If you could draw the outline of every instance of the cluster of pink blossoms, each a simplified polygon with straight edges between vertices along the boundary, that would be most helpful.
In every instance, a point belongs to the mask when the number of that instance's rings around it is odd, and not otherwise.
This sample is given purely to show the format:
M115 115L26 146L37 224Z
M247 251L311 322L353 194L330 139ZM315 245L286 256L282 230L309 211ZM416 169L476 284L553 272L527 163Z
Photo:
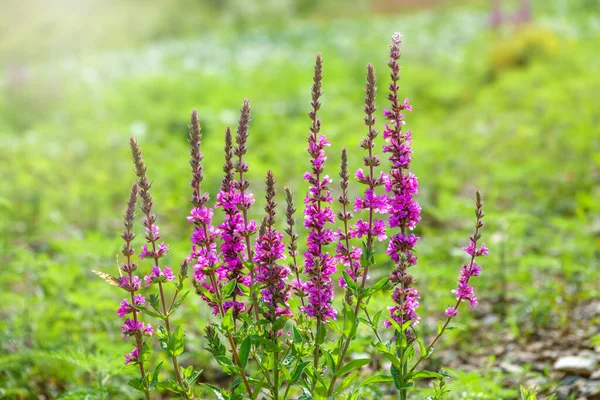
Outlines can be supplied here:
M144 304L146 300L142 294L135 294L141 290L142 280L134 273L137 269L137 264L130 259L134 254L134 250L131 244L135 236L133 229L138 192L138 187L135 183L131 190L127 208L124 217L124 222L125 230L121 236L125 242L121 251L127 261L120 267L124 274L120 277L119 286L130 294L130 298L122 300L117 311L120 318L124 318L130 314L132 318L127 318L122 326L122 339L133 335L135 338L135 348L129 353L125 354L125 364L137 363L139 352L143 344L141 339L143 335L152 335L153 329L151 324L144 324L139 318L141 313L135 308Z
M311 135L309 139L309 146L308 151L311 156L312 173L305 173L303 177L309 182L310 187L304 201L305 207L305 213L304 226L308 231L306 242L307 248L304 254L305 264L305 273L309 276L304 285L304 290L308 296L308 304L302 309L311 317L324 321L335 319L336 313L332 306L334 292L331 277L336 271L336 260L327 252L322 247L331 244L335 238L334 231L326 225L333 224L335 217L333 210L324 204L329 204L333 201L329 187L331 180L328 176L320 176L324 170L323 165L326 159L324 148L330 145L324 136Z
M331 146L324 135L319 135L321 123L316 114L320 107L319 99L322 94L322 57L318 53L315 67L314 80L312 90L312 110L308 113L312 123L308 140L308 152L311 157L311 171L306 173L302 176L309 184L309 190L305 197L304 225L308 232L306 241L307 249L304 254L305 264L305 273L309 279L304 283L303 290L308 295L308 303L301 309L317 321L326 321L330 319L335 319L337 313L332 306L334 291L331 277L336 271L336 259L322 248L335 241L335 233L326 225L334 223L335 217L333 210L327 205L333 202L329 186L332 181L327 175L323 175L326 158L325 147Z
M385 185L386 190L389 194L389 208L390 212L389 223L389 228L399 228L400 232L396 233L390 238L387 253L395 264L396 268L390 275L390 280L394 285L394 292L392 298L395 304L390 310L390 318L402 325L410 320L414 326L420 320L416 310L419 306L417 290L411 286L414 282L413 278L408 274L407 269L416 264L417 260L413 250L419 238L407 232L413 229L420 220L420 206L413 198L418 192L418 182L415 176L409 171L412 151L411 146L411 131L402 132L402 128L405 124L403 111L413 111L407 98L402 104L398 98L398 81L400 77L398 61L400 57L402 39L399 34L395 34L390 47L390 60L388 64L391 70L392 81L389 87L388 99L391 104L391 110L384 110L384 116L388 121L383 132L383 136L386 141L383 151L389 154L391 168L388 181ZM391 325L388 319L386 326Z
M288 266L282 265L278 261L285 259L285 246L283 242L283 235L274 228L276 212L275 191L275 181L272 172L268 170L266 181L266 215L260 230L255 246L255 254L253 260L257 269L256 281L261 287L261 299L267 310L263 313L267 319L272 320L281 315L291 316L288 301L291 296L290 286L286 283L291 270Z
M479 231L484 225L482 220L484 215L482 208L483 204L480 193L477 191L476 208L476 222L474 235L469 238L469 245L461 249L470 256L470 261L462 266L459 277L457 288L452 291L455 295L457 301L455 305L446 309L445 315L450 318L454 317L457 313L460 302L468 301L473 308L477 304L477 299L474 293L474 289L469 283L470 278L474 276L479 276L481 272L481 266L474 261L479 257L488 255L488 249L483 242L479 248L477 243L481 236Z

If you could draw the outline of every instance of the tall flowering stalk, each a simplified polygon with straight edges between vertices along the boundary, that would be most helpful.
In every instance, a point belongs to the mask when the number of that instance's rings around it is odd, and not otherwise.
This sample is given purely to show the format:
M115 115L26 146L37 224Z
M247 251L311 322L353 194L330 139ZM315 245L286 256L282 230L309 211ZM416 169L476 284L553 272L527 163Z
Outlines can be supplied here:
M168 247L164 242L160 242L161 236L158 225L156 223L156 216L153 211L153 199L150 192L151 184L147 177L147 168L142 157L142 151L133 136L130 140L130 147L137 177L138 177L139 195L141 199L141 209L144 216L142 222L145 228L145 236L146 243L142 248L139 258L152 258L154 262L154 266L149 274L144 277L147 286L154 284L158 285L159 290L161 310L162 312L161 316L164 321L166 332L165 336L168 342L173 334L170 323L169 315L179 291L178 288L168 309L166 299L163 288L163 283L174 280L175 278L171 269L165 266L161 268L160 263L160 259L165 256L168 251ZM173 366L177 382L182 389L187 390L187 385L182 378L176 352L170 351Z
M194 283L200 296L213 310L214 315L218 314L224 319L227 310L221 289L221 281L230 275L224 275L221 280L214 270L219 257L216 251L217 246L216 240L220 232L213 227L212 220L214 212L212 208L206 207L209 197L207 193L202 193L201 185L204 176L202 164L203 156L201 149L202 132L197 112L195 109L192 113L189 131L190 153L190 164L192 171L192 179L190 183L193 191L191 200L193 208L187 220L195 224L194 232L191 239L194 244L190 260L196 260L194 267ZM231 162L232 146L231 133L228 127L225 134L226 141L225 149L226 159L224 170L226 174L223 183L222 189L219 195L219 200L227 204L232 195L231 185L233 168ZM252 398L252 390L248 381L231 331L227 328L225 332L230 345L234 362L240 368L239 372L248 395ZM214 330L209 326L207 330L209 341L216 342ZM229 274L227 268L220 268L220 274Z
M256 265L256 282L261 288L261 301L264 306L262 313L268 320L273 321L279 316L291 316L288 300L291 296L290 287L286 282L291 271L287 266L279 264L279 260L285 258L285 246L282 240L284 236L275 229L276 205L275 198L275 180L272 172L268 171L265 183L266 189L266 204L265 209L266 215L262 226L264 229L260 233L255 245L255 255L253 260Z
M390 318L398 323L402 327L405 322L411 321L412 326L420 321L416 309L419 305L417 291L412 285L415 281L407 272L408 268L416 264L417 259L414 253L414 248L419 238L408 232L414 228L420 219L420 206L412 197L418 193L418 182L416 177L409 171L411 159L411 131L402 132L402 128L405 124L403 111L413 111L407 98L403 103L399 101L398 92L400 75L398 62L401 52L402 37L397 33L393 36L390 48L390 58L388 65L391 71L391 82L389 86L389 93L387 97L391 104L390 110L385 110L384 115L388 120L383 134L386 144L383 148L384 152L389 154L391 165L389 180L386 184L386 189L389 194L389 208L390 212L389 223L390 228L400 228L400 232L396 233L390 238L387 253L395 264L395 269L390 275L390 280L394 286L394 292L392 296L395 305L390 308ZM385 324L388 328L391 324L388 319Z
M290 188L286 187L285 189L286 207L286 225L285 232L289 238L289 242L287 247L288 253L291 259L288 265L294 274L295 279L292 280L291 288L294 294L300 298L302 307L305 307L305 299L306 295L305 290L305 286L302 281L300 275L302 271L297 259L298 255L298 246L297 244L299 236L294 229L295 223L294 215L296 211L293 198L293 194Z
M335 259L327 252L322 249L334 241L334 232L326 225L334 222L334 211L327 205L333 202L329 188L331 180L327 175L323 175L326 158L324 148L330 145L325 136L320 134L321 122L318 118L317 113L321 104L318 100L322 94L322 57L319 52L316 59L313 82L311 109L309 116L312 122L308 143L308 151L311 157L311 171L304 174L303 178L309 182L310 187L304 201L305 205L305 220L304 225L308 232L306 243L308 248L304 254L305 262L305 273L309 276L305 286L308 294L308 304L302 309L319 324L330 319L335 319L337 312L332 308L333 294L333 287L331 279L331 275L336 272Z
M460 304L464 302L469 302L471 307L475 307L478 303L474 293L474 289L470 284L470 278L474 276L479 276L481 272L481 266L475 262L476 258L488 255L488 249L483 242L478 249L478 242L481 238L480 230L484 227L483 219L484 215L483 208L483 202L481 193L477 190L476 194L475 223L475 233L470 237L468 246L462 249L469 257L469 261L462 265L459 276L457 288L451 291L456 297L456 303L446 309L445 314L447 318L436 336L428 347L426 352L419 358L411 370L411 373L419 365L437 342L444 334L453 318L457 315Z
M201 297L213 310L213 315L217 315L220 307L214 297L215 287L212 283L215 265L219 260L216 242L219 232L212 224L212 219L215 211L207 205L209 198L208 194L202 192L201 186L204 176L202 161L204 156L201 151L201 143L202 133L197 111L193 110L191 117L191 122L189 127L190 157L190 164L192 172L192 178L190 182L192 189L191 203L193 207L187 220L194 225L194 230L190 239L192 243L192 251L188 260L194 262L193 268L194 272L193 277L197 292Z
M438 379L441 388L447 375L441 372L416 370L445 332L463 302L478 304L470 278L480 275L481 269L475 260L489 252L480 241L484 215L481 195L477 191L475 232L464 249L471 259L462 266L455 294L455 303L446 309L444 322L430 345L426 346L417 328L419 296L408 269L416 264L415 245L419 239L411 232L420 220L420 207L414 198L418 191L418 181L411 171L411 131L404 131L404 113L412 110L408 100L399 101L401 35L394 34L390 48L389 110L384 110L383 149L391 164L389 175L379 170L382 162L374 150L378 133L375 127L376 97L375 71L372 65L367 66L364 109L367 131L359 146L365 151L362 165L354 175L361 188L353 205L350 196L349 151L344 148L341 153L338 227L333 226L336 216L332 208L331 179L325 174L326 148L330 144L321 132L321 121L318 116L321 105L323 64L321 54L317 54L313 78L308 145L311 167L303 176L309 187L304 200L304 227L307 231L305 252L299 257L294 201L291 189L285 188L286 228L282 233L276 227L277 206L274 173L267 171L265 181L265 214L254 244L251 237L258 231L249 211L254 201L247 174L249 168L245 159L249 134L250 103L244 99L235 136L228 127L225 132L223 179L213 207L209 205L210 197L202 188L204 177L201 128L197 110L192 112L189 129L192 207L187 219L193 226L191 252L182 264L178 277L162 263L169 248L162 240L156 221L147 170L138 143L131 137L130 146L138 180L132 187L125 215L122 275L119 279L95 270L98 275L129 293L118 310L119 316L126 319L122 327L122 336L135 338L135 348L125 356L126 363L139 366L140 376L128 382L147 396L158 387L167 389L188 399L195 398L194 386L201 371L179 367L177 356L185 350L182 326L172 327L169 319L188 293L181 294L189 264L193 267L193 283L198 294L220 321L208 324L204 330L208 350L226 374L234 378L226 389L202 382L204 392L212 392L216 397L233 399L266 397L286 399L288 394L324 398L349 397L346 391L391 381L403 400L418 379ZM352 340L361 334L361 324L373 331L371 347L391 362L389 375L376 375L362 382L359 369L372 361L372 356L346 361ZM156 331L160 344L173 364L176 379L158 383L161 362L151 371L147 362L151 349L152 326L141 321L142 312L165 322ZM153 260L150 272L142 279L135 274L133 224L138 195L141 200L145 243L139 256ZM379 334L381 310L371 316L374 294L389 288L391 283L393 304L383 324L394 327L394 334L385 342ZM390 236L386 252L395 265L387 277L367 286L369 270L374 267L377 242L385 241ZM331 279L339 262L344 268L340 282L346 293L337 311L334 307L334 284ZM158 289L158 294L150 294L147 299L140 294L143 283ZM174 280L175 293L167 302L163 285ZM300 297L300 312L293 312L289 305L292 295ZM213 224L214 213L223 211L223 218L218 227ZM337 244L334 255L327 249L335 240ZM283 232L288 236L287 258ZM230 352L220 340L227 338ZM332 342L324 341L329 329ZM284 337L285 325L292 326Z
M234 319L245 309L245 303L237 299L243 294L238 284L250 285L250 277L246 275L244 266L246 246L243 234L245 225L242 213L238 209L240 198L233 186L233 152L231 131L227 128L225 136L226 140L225 151L225 163L224 168L225 176L222 181L221 189L217 197L217 206L222 208L226 218L219 227L221 242L220 250L223 258L222 264L217 270L219 280L225 283L236 281L236 286L232 293L232 299L224 303L224 309L233 308Z
M322 55L317 53L313 79L311 109L309 116L312 122L308 143L308 151L311 157L311 171L306 173L302 176L310 185L309 190L305 197L305 218L304 225L308 232L306 243L307 249L304 254L305 264L305 272L308 277L305 288L308 295L308 303L300 309L316 321L316 340L313 356L313 367L317 375L320 353L320 343L322 324L330 319L335 319L337 312L332 306L334 292L331 275L336 272L336 261L328 252L324 251L322 247L334 242L334 232L326 225L333 223L335 218L333 210L326 205L333 202L329 188L331 180L327 175L323 175L326 158L325 147L330 145L325 136L320 134L321 122L317 115L320 105L319 99L322 94ZM312 386L316 385L316 378Z
M341 155L340 184L341 193L338 199L342 209L337 214L337 219L342 222L342 227L338 229L337 235L338 241L336 248L336 261L346 267L346 271L349 277L356 282L362 274L360 259L363 249L350 245L351 234L349 228L349 222L352 218L352 214L348 209L350 202L348 195L349 178L348 169L348 162L347 149L343 148ZM342 287L348 286L343 276L339 280L339 285Z
M265 210L266 214L261 225L259 236L256 242L254 261L256 271L255 282L260 288L262 314L271 324L270 340L277 343L278 334L276 326L278 317L291 317L291 312L288 301L291 296L290 287L287 281L290 270L287 266L279 264L279 260L284 259L285 246L282 241L283 235L275 229L276 206L275 197L275 180L272 172L268 170L265 182L266 200ZM277 347L273 353L273 399L279 399L279 351Z
M352 238L366 238L366 248L373 250L375 238L380 241L386 240L386 224L384 220L374 218L376 213L387 214L389 205L387 195L376 195L376 188L380 187L389 182L389 176L381 171L377 177L374 169L381 165L380 157L374 154L373 151L378 133L374 126L376 121L375 112L377 108L375 103L377 90L374 67L368 63L365 93L364 111L365 113L364 122L368 130L366 137L361 140L360 147L368 152L363 159L363 164L367 169L367 173L360 167L356 172L355 177L359 183L367 186L363 196L356 199L354 206L354 211L364 210L368 212L368 221L358 220L352 230ZM369 265L365 265L365 272L361 271L362 281L362 287L367 277Z
M119 316L123 318L131 313L133 319L126 319L125 323L122 327L124 339L127 335L135 337L135 348L129 353L125 354L125 364L137 364L139 367L142 385L146 399L150 399L144 364L144 342L143 335L152 335L152 328L151 324L145 325L140 319L140 312L136 307L145 304L145 297L141 294L136 294L141 288L141 281L139 277L132 274L137 270L137 264L130 259L134 254L132 243L135 237L133 230L138 192L138 184L134 183L131 189L129 198L124 216L124 225L125 229L121 236L125 243L122 248L121 252L126 259L125 265L120 266L124 274L121 278L120 283L121 287L130 293L130 300L125 299L121 302L118 311Z
M376 195L376 188L382 186L389 181L388 175L381 172L379 176L375 177L375 168L381 166L381 159L373 153L374 143L378 133L374 126L376 121L375 112L377 108L375 103L377 90L374 67L368 63L367 68L364 107L364 122L368 130L366 137L361 140L360 147L368 152L362 162L367 169L366 175L362 168L358 169L355 176L359 183L367 186L363 196L355 199L354 211L368 211L368 217L366 221L360 218L348 232L348 222L351 218L351 214L347 209L349 202L347 192L348 182L347 153L345 149L342 151L341 176L340 186L342 191L339 201L342 205L342 211L337 215L344 225L344 231L339 233L340 239L337 250L342 262L346 267L347 276L356 283L360 285L360 289L353 294L358 298L353 310L354 318L358 316L363 298L360 293L365 287L368 276L368 270L373 260L375 238L382 242L387 239L385 230L386 224L384 220L375 219L375 213L386 214L388 210L388 195ZM337 368L341 368L353 337L349 336L343 340L337 363ZM349 239L354 238L364 238L364 247L367 253L361 258L363 250L359 248L350 246ZM334 376L328 390L328 395L332 394L335 387L336 377ZM347 284L344 279L340 279L340 283Z
M233 149L233 154L237 159L234 165L234 170L237 175L237 180L233 181L232 185L236 192L236 208L241 211L243 219L243 229L241 229L240 234L244 241L246 253L241 259L249 261L253 259L253 251L250 240L251 236L256 233L257 226L255 220L249 220L248 211L254 202L253 194L249 192L250 182L245 176L249 169L248 165L243 158L247 151L247 141L249 134L249 125L251 118L251 107L248 99L245 99L242 105L235 138L236 145ZM256 280L256 272L253 266L250 270L250 279L246 279L246 284L251 286L251 302L256 315L258 315L258 309L257 296L253 284Z
M248 136L248 127L250 119L250 104L246 98L243 103L236 133L236 145L234 148L230 131L227 127L226 136L224 176L221 188L217 198L217 206L222 207L225 214L225 221L219 226L221 238L221 252L223 256L223 264L217 271L220 278L228 282L233 280L237 282L230 301L224 303L225 310L233 308L234 319L245 310L246 303L238 299L244 294L239 285L250 286L254 278L253 268L249 277L246 273L245 261L252 260L252 249L250 243L250 238L256 231L256 222L248 219L248 210L254 202L253 195L246 191L251 183L243 176L248 170L248 164L242 159L247 151L246 143ZM253 296L252 307L257 311L255 296ZM237 172L238 180L234 177Z

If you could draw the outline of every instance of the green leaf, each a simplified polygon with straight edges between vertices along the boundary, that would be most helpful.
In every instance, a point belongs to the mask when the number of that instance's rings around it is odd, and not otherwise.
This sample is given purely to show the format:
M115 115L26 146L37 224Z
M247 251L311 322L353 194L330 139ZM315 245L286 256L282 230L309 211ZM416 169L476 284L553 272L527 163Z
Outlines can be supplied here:
M282 365L287 366L291 365L295 359L296 358L293 354L289 353L288 353L281 362Z
M360 285L354 280L352 278L346 271L342 271L343 278L349 288L356 294L361 290Z
M186 291L178 300L174 302L172 307L168 314L169 315L170 315L177 310L188 295L190 292L191 291Z
M329 320L327 323L327 325L330 329L332 331L338 335L339 336L343 336L343 335L342 331L334 320Z
M390 368L391 375L393 379L396 389L399 389L404 386L404 382L401 378L399 370L394 364Z
M138 360L143 363L147 361L151 355L152 351L151 340L147 340L149 341L145 341L143 345L139 355Z
M343 332L345 337L349 338L353 338L356 336L357 326L357 322L356 317L351 307L347 303L344 306L344 315Z
M273 324L273 330L278 331L282 329L287 321L288 320L284 317L279 317Z
M389 277L385 277L377 282L371 287L364 292L363 297L367 297L372 295L388 285L389 281Z
M222 390L215 386L209 384L203 383L202 382L201 386L209 390L215 394L217 399L218 400L230 400L223 394Z
M301 361L296 367L293 371L291 375L292 377L290 383L291 384L293 384L297 382L301 377L303 372L306 367L306 366L310 364L310 362L306 361Z
M418 371L414 371L407 374L406 379L411 379L415 380L420 379L434 379L447 378L451 377L451 376L447 374L430 371L422 370Z
M323 353L325 356L325 363L327 366L332 372L333 373L335 373L336 369L336 365L332 356L330 352L324 349L323 348Z
M388 320L395 331L399 332L403 332L402 328L399 323L392 318L390 317Z
M149 298L149 302L153 309L158 312L160 313L159 296L160 295L154 294L150 294Z
M221 325L224 330L229 331L233 329L235 325L233 315L233 307L232 307L227 310L227 311L224 316Z
M393 382L394 380L392 376L388 375L375 375L368 378L360 384L361 388L363 386L367 386L371 384L378 383L386 383Z
M385 357L392 363L394 367L400 369L401 363L397 356L389 351L385 345L381 343L378 343L372 342L372 346Z
M265 347L265 349L269 352L275 352L279 350L278 344L277 343L261 337L256 336L252 336L252 339L255 344L259 344Z
M425 344L424 343L422 336L420 336L416 330L413 330L413 332L416 338L416 340L420 350L421 357L426 358L427 356L427 348Z
M222 292L222 296L223 298L227 298L231 296L236 288L237 280L234 279L230 281L223 287Z
M146 392L146 389L144 385L144 381L140 378L133 378L128 381L128 385L134 388L139 391L144 392Z
M250 336L247 336L243 341L240 347L239 353L240 363L243 370L246 367L249 357L252 344L252 340Z
M353 383L358 375L359 375L359 372L354 372L343 379L339 386L336 389L333 394L334 399L335 398Z
M165 318L162 314L148 310L148 309L142 306L135 306L135 309L151 317L156 318L161 320L165 320Z
M158 378L160 370L162 366L163 362L160 362L154 370L151 375L150 380L150 390L152 390L156 388L158 383Z
M320 325L319 323L319 327L316 334L316 339L315 339L317 343L321 344L324 342L326 335L326 325L321 323Z
M184 334L183 330L181 326L177 326L173 332L172 332L167 344L166 351L171 356L177 356L183 353L184 349Z
M216 356L215 358L214 356L215 361L220 365L224 372L230 375L232 375L239 371L241 369L236 365L235 365L229 357L225 356Z
M415 351L414 347L411 345L409 345L409 346L405 348L402 354L402 363L406 363L414 358L416 352Z
M372 319L373 323L373 325L376 329L378 326L379 320L382 314L382 309L375 314L374 315Z
M294 324L292 328L293 338L293 342L296 343L302 343L303 339L301 334L298 330Z
M179 385L175 380L171 379L167 380L169 381L164 381L159 384L158 383L158 387L165 389L178 394L183 393L183 391Z
M347 364L342 367L334 373L334 376L341 376L356 369L358 369L372 361L372 359L368 358L364 358L366 359L356 359L351 361Z

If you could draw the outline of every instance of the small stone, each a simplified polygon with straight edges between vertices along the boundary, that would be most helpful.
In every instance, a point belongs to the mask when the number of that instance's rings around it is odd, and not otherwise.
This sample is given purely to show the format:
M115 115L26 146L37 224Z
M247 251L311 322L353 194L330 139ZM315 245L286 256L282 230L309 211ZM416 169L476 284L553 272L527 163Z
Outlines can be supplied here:
M485 316L481 321L482 326L490 326L495 324L499 322L500 320L500 318L495 314L489 314Z
M566 386L572 385L573 384L582 378L579 376L569 375L571 376L567 376L561 381L561 385Z
M596 365L596 360L588 358L575 356L565 356L559 358L555 363L553 367L554 370L571 374L583 376L590 376L594 372Z
M501 368L506 372L507 372L511 374L519 375L523 373L524 371L523 367L520 366L515 364L512 364L508 362L504 362L500 363L500 368Z
M599 369L595 371L590 375L590 380L600 380L600 369Z

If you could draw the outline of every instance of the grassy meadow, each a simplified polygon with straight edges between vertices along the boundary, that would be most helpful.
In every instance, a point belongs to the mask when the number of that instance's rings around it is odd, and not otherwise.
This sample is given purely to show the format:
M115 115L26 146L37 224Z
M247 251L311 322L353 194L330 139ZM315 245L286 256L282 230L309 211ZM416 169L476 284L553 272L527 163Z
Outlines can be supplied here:
M566 354L600 346L600 83L600 3L592 0L534 0L532 22L490 29L488 1L449 2L426 9L395 7L391 1L366 2L254 1L48 2L7 0L0 18L0 217L0 399L138 399L126 380L136 372L123 367L123 355L131 345L121 340L117 310L122 294L96 277L91 269L117 274L122 219L129 188L135 178L128 147L129 135L138 138L148 164L158 218L165 241L172 247L166 263L176 269L189 252L191 228L186 220L190 206L187 128L191 110L197 107L204 131L205 187L214 198L220 186L224 127L235 126L242 100L249 97L253 110L247 159L257 200L251 216L261 219L263 182L266 171L273 170L278 183L278 202L283 205L283 185L293 188L299 205L306 187L300 176L308 167L306 148L311 81L315 52L322 52L324 60L323 132L331 141L326 169L337 179L341 147L348 147L351 171L361 166L360 140L366 133L362 113L366 65L373 62L378 78L378 130L383 130L389 38L397 30L404 35L401 89L415 109L406 119L414 140L413 172L418 176L423 219L417 230L419 264L412 270L421 294L422 325L431 332L454 296L450 293L464 259L460 252L472 231L474 191L483 191L487 223L483 237L491 252L475 285L481 307L458 316L457 328L443 343L431 363L449 366L451 399L517 399L519 386L535 381L546 396L557 391L561 378L552 373L552 360L540 363L521 356L534 343L546 342L548 334L571 338L553 346ZM201 379L218 383L222 377L217 365L208 364L202 330L211 313L197 297L190 295L174 323L186 325L187 347L181 362L205 369ZM392 267L381 247L372 279L385 276ZM351 350L362 354L370 341L367 331ZM364 398L381 398L382 394L367 393ZM138 247L143 232L138 224ZM501 366L518 365L519 371Z

